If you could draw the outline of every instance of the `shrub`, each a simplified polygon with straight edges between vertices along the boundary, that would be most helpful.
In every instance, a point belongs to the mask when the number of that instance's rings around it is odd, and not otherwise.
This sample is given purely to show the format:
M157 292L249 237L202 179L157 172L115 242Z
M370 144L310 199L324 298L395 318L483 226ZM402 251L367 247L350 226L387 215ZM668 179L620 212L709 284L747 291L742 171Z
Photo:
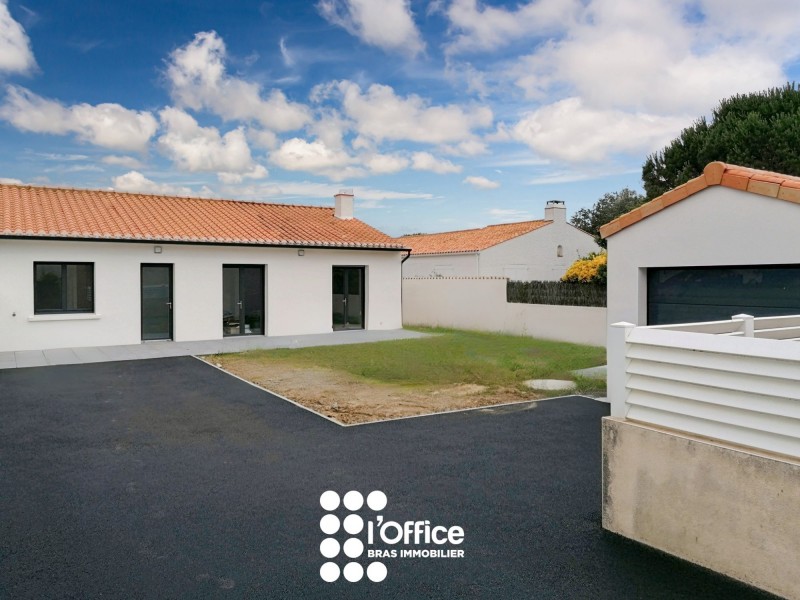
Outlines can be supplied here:
M607 255L604 251L599 253L594 253L576 260L568 269L562 279L563 282L577 283L590 283L605 284L606 280L607 266Z

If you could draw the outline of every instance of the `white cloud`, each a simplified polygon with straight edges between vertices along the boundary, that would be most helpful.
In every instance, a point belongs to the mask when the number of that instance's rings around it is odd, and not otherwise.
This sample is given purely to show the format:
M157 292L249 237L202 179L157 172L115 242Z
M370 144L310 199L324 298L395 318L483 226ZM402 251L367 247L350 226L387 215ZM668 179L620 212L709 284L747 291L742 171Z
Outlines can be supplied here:
M400 140L436 144L464 142L475 138L474 130L491 126L493 118L491 109L485 105L466 108L453 104L432 107L422 98L413 94L406 97L399 97L389 85L372 84L364 94L358 84L346 80L338 83L337 87L342 96L342 110L355 124L356 131L361 135L379 142L383 140Z
M129 156L109 155L102 157L101 161L106 164L116 166L120 166L131 169L141 168L142 164L141 161Z
M102 147L126 151L145 151L150 138L155 134L158 124L151 112L126 109L119 104L107 103L92 105L84 103L67 107L56 101L43 98L24 88L8 84L5 102L0 107L0 118L9 122L18 129L24 131L62 135L73 133L81 140Z
M341 27L367 44L379 47L388 51L396 51L413 57L424 50L425 45L415 24L408 0L320 0L317 5L317 9L324 18L331 23Z
M495 220L500 221L521 221L533 219L533 215L526 211L515 209L505 209L493 208L488 211L489 215Z
M182 186L177 186L169 184L158 183L145 177L143 174L137 171L131 171L122 175L113 178L113 189L122 192L129 192L177 196L191 196L195 195L190 187Z
M364 176L364 171L354 165L356 159L343 150L329 147L321 140L310 142L300 138L293 138L286 141L276 150L271 153L270 158L271 162L285 170L296 171L304 171L324 175L335 181L340 181L349 177Z
M429 171L439 174L459 173L462 169L461 165L456 165L449 161L444 159L439 159L427 152L417 152L412 155L412 170Z
M612 110L602 110L586 107L579 98L567 98L530 113L518 122L513 129L514 138L528 145L539 155L571 162L576 161L605 161L612 153L640 153L652 151L664 145L685 123L684 119Z
M170 53L166 74L171 96L178 106L195 110L207 109L227 120L257 122L267 129L280 132L298 130L311 121L310 111L305 105L289 101L282 91L276 89L263 96L259 84L226 74L226 49L224 41L214 31L197 33L192 41Z
M279 47L284 64L287 68L291 68L295 66L296 62L289 50L286 41L286 37L284 36L279 39Z
M322 198L328 200L331 206L333 205L333 197L339 189L330 184L311 182L296 182L290 181L225 187L222 191L225 197L233 197L243 199L259 199L279 197L285 199L295 199ZM353 190L358 207L365 208L364 201L374 203L383 201L400 200L426 200L434 198L433 194L425 192L402 192L357 186Z
M514 10L479 5L478 0L453 0L446 12L451 31L458 33L447 48L448 52L455 53L468 51L496 49L522 37L534 35L540 36L546 33L562 30L566 25L574 21L580 2L576 0L537 0L522 4Z
M173 107L166 107L159 114L164 132L158 139L158 143L163 152L172 160L179 169L191 172L217 172L220 178L230 181L241 181L241 177L260 178L267 176L267 170L253 161L243 128L232 130L222 135L215 127L203 127L190 115Z
M472 157L488 153L488 149L487 144L482 141L476 140L468 140L455 145L445 145L441 146L441 150L447 154L451 155Z
M12 18L7 6L7 0L0 0L0 72L26 74L34 70L37 65L30 45L30 41L23 27Z
M491 180L485 177L481 176L467 176L462 182L470 185L476 188L486 190L499 188L501 184L499 182Z
M376 154L367 157L364 161L368 169L375 174L391 174L407 169L410 163L409 159L404 156L393 154Z
M10 178L0 177L0 184L15 185L23 185L23 183L20 179Z

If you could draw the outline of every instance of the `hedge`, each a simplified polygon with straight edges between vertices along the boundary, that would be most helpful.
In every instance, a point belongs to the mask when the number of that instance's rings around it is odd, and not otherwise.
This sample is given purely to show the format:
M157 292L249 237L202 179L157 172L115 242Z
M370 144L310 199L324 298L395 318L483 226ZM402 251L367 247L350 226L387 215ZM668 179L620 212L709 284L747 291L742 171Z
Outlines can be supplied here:
M507 286L507 302L515 303L581 306L606 307L606 286L601 284L577 283L554 281L532 281L528 282L516 281L508 281Z

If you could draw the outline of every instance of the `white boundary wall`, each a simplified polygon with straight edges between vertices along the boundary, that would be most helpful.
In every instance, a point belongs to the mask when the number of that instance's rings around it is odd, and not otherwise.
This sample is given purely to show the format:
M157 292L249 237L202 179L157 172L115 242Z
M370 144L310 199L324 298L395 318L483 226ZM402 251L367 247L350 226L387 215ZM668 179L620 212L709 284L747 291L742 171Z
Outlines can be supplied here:
M612 406L612 415L758 449L800 457L800 342L800 317L753 318L746 315L738 315L729 321L652 327L636 327L628 323L617 323L609 330L608 391Z
M524 304L506 302L506 278L411 278L403 280L403 324L409 326L428 326L488 331L606 347L606 308Z

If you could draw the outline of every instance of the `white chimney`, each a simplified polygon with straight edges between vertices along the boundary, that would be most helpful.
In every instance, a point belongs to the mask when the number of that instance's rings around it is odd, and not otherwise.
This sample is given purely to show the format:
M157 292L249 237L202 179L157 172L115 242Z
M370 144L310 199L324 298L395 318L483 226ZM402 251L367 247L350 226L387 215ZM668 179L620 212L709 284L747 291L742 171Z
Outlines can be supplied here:
M546 203L544 219L556 222L566 222L566 209L564 201L556 200L551 200Z
M334 196L335 200L335 207L334 214L336 218L347 220L354 219L354 197L353 190L342 189Z

